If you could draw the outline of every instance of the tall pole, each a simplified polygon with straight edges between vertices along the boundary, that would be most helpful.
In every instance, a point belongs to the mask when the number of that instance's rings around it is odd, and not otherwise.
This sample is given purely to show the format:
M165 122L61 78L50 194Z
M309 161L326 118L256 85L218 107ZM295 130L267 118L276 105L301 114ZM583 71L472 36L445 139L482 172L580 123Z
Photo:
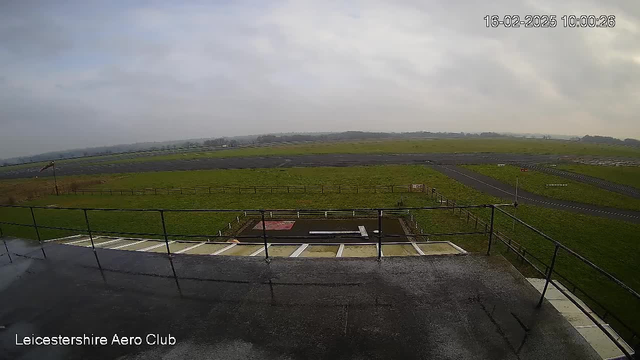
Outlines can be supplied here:
M519 180L518 176L516 176L516 180L515 195L515 202L517 205L518 199L518 190ZM514 218L512 226L512 230L515 231L515 220ZM517 208L518 207L514 207L514 217L516 216Z
M268 253L268 241L266 232L266 228L264 210L260 210L261 214L262 226L262 232L264 244L265 252L265 259L267 262L271 262L270 261Z
M53 163L53 169L54 183L56 194L57 197L59 194L57 183L56 173L55 168L55 162L51 162Z
M490 231L488 244L487 255L490 255L491 246L493 237L494 225L495 206L493 205L491 205L491 216Z
M378 261L380 261L382 256L382 211L378 209Z

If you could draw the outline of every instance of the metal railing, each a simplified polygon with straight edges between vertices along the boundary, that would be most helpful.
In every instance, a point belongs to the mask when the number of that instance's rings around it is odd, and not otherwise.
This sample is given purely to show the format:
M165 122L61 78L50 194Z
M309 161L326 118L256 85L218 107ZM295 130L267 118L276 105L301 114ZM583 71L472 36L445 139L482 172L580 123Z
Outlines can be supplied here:
M523 246L502 232L493 227L495 215L493 207L490 221L484 221L470 211L474 209L467 209L432 188L428 192L430 197L434 200L453 209L453 214L457 214L454 209L458 209L457 215L462 218L466 218L467 223L475 221L475 227L484 227L490 235L490 241L495 238L506 247L507 251L512 251L521 261L526 263L533 268L536 273L547 279L551 273L560 279L574 296L585 299L603 311L594 311L603 321L608 317L613 318L620 327L628 335L626 339L636 348L640 346L640 336L637 330L633 329L630 325L612 310L597 300L586 290L578 285L556 269L556 260L558 253L555 249L556 244L560 250L566 250L572 256L604 276L614 284L630 294L636 301L640 299L637 292L589 260L518 218L495 206L495 208L515 221L530 229L554 245L554 251L551 259L551 263L547 263L529 251ZM577 304L574 298L568 295L553 279L549 278L545 283L544 291L550 282L557 288L606 334L627 357L632 358L627 349L605 329L581 304ZM541 303L546 292L542 292L539 303ZM488 254L492 245L488 245Z
M373 193L424 193L426 188L424 184L406 184L398 185L394 184L384 185L377 184L371 185L322 185L230 185L156 188L151 187L143 188L100 188L96 189L90 188L66 189L62 191L63 194L84 195L193 195L216 194L258 194L271 193L275 194L292 193L296 194L303 193L331 193L344 194Z
M8 225L30 227L35 230L42 254L47 257L40 229L61 230L88 234L97 265L102 269L94 241L94 234L110 234L144 236L154 236L164 240L173 273L175 275L168 238L246 238L261 239L264 247L265 260L270 262L269 251L269 239L289 239L293 240L314 239L314 235L294 236L275 236L266 234L266 217L278 217L323 216L327 218L330 214L334 217L375 217L378 221L378 232L372 236L376 239L378 252L377 259L381 260L383 238L403 237L424 238L435 236L482 234L488 235L487 255L490 255L493 239L497 239L545 278L545 284L537 306L541 306L549 284L552 284L573 303L608 336L625 355L631 359L631 355L624 345L617 339L578 301L566 293L562 286L558 286L552 275L567 279L556 271L558 254L561 250L593 269L632 296L636 301L640 300L639 294L614 276L584 257L537 229L505 211L502 207L515 205L508 204L459 205L433 190L428 193L431 198L439 200L443 206L386 208L320 209L133 209L99 208L78 208L8 205L0 205L0 207L29 209L30 224L0 221L0 225ZM168 232L165 217L165 213L224 213L258 217L262 223L261 235L238 235L224 234L220 231L216 234L181 234ZM383 233L383 216L409 216L413 222L413 211L431 210L450 211L475 223L475 231L480 224L480 231L426 234L423 229L413 234L404 234ZM516 250L516 243L494 229L496 210L543 237L555 247L550 265L531 254L527 257L521 246ZM89 215L94 212L138 212L158 214L158 220L162 227L162 233L101 230L92 229ZM66 211L82 211L85 224L85 228L75 228L39 225L34 210L39 209ZM491 209L491 218L489 222L483 221L470 210ZM632 333L630 341L638 341L638 334L610 311L605 310ZM531 262L531 257L546 267L544 271ZM596 301L583 290L580 291L591 300ZM9 248L3 238L5 248L10 257ZM0 236L5 236L0 226ZM604 310L606 308L598 303Z

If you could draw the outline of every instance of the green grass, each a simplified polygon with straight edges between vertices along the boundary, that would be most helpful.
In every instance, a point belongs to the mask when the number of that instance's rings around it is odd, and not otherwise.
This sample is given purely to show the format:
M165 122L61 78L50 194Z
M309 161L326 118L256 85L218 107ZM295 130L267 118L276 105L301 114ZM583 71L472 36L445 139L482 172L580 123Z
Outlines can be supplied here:
M620 184L632 186L640 189L640 166L610 166L588 165L581 165L573 164L571 165L558 165L557 168L560 169L583 174L599 178Z
M519 167L509 165L501 167L494 165L467 165L463 167L490 177L515 187L517 177L519 188L530 192L552 198L604 206L623 209L640 210L640 200L617 193L606 190L587 184L565 178L531 170L525 172L521 172ZM565 187L547 187L546 184L569 184Z
M197 152L187 152L175 154L142 157L102 162L102 164L174 160L186 160L206 158L293 155L328 154L357 154L426 153L471 153L475 152L498 153L547 154L563 154L613 156L640 157L640 149L612 145L590 144L569 141L557 140L522 139L498 139L442 139L420 140L395 140L317 143L248 148Z
M424 183L462 204L497 203L502 201L465 186L429 168L421 166L379 166L352 168L307 168L256 170L224 170L127 174L114 175L104 187L136 187L217 184L287 184ZM53 196L28 202L33 205L53 205L75 207L139 208L294 208L394 207L402 195L406 206L426 206L435 204L427 194L368 194L244 194L113 196ZM640 225L636 224L526 205L517 208L517 216L588 258L635 289L640 291L640 280L637 276L637 260L640 249L637 235L640 231ZM557 263L557 270L585 289L614 312L623 315L636 329L640 329L640 315L637 311L637 302L626 293L603 279L597 273L562 252ZM93 230L102 230L162 233L159 213L112 212L89 212ZM176 234L214 234L235 220L236 213L214 214L166 213L168 232ZM496 217L496 229L505 233L526 247L528 252L549 263L554 250L551 243L520 225L513 226L513 221L499 213ZM85 227L82 211L38 209L35 214L40 225L70 227L80 229L76 231L41 230L43 237L50 238L77 233ZM430 233L473 230L473 224L467 224L464 217L454 216L448 211L425 211L415 212L419 227ZM476 235L451 237L443 236L431 240L450 240L470 251L485 252L487 244L486 237ZM31 224L31 218L28 210L0 208L1 220ZM3 225L4 234L35 238L33 229ZM489 209L474 211L489 219ZM493 253L505 249L496 242ZM526 275L532 272L523 270Z
M222 170L172 171L123 174L114 175L110 181L102 185L102 188L135 188L140 189L148 187L166 188L171 187L191 187L203 185L211 186L230 185L244 185L248 186L263 185L378 185L405 185L415 183L425 183L426 179L431 175L431 171L422 166L411 166L391 165L389 166L363 166L339 168L325 167L301 168L244 169Z

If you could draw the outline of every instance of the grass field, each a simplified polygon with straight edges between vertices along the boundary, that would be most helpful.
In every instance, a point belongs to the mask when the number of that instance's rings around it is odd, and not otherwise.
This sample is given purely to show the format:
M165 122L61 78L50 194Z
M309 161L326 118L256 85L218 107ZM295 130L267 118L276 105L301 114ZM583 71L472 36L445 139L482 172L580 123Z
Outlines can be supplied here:
M291 155L326 154L360 154L364 153L377 154L402 153L468 153L479 152L492 153L559 154L617 156L640 157L640 149L621 146L588 144L576 142L556 140L516 139L499 139L443 139L421 140L400 140L318 143L235 149L221 151L195 152L117 160L109 163L190 159L223 157Z
M603 156L640 157L640 149L622 146L584 143L559 140L521 139L498 138L494 139L451 139L356 141L351 142L313 143L289 145L280 145L208 151L195 151L191 150L172 154L160 153L154 156L152 152L142 152L138 158L130 154L117 154L65 160L58 160L59 163L83 161L86 165L120 163L174 160L186 160L204 158L293 155L328 154L355 154L426 153L471 153L476 152L493 153L589 155ZM0 172L31 167L35 168L43 166L46 162L31 164L24 164L0 167Z
M587 165L580 165L576 164L566 165L558 165L557 168L560 169L583 174L599 178L620 184L632 186L640 189L640 166L609 166Z
M376 167L225 170L128 174L113 175L101 186L116 187L178 186L212 184L299 184L424 183L460 203L497 203L501 200L480 193L426 167L420 166L380 166ZM32 205L51 205L75 207L137 208L330 208L353 207L395 207L402 195L405 206L427 206L436 204L425 194L239 194L115 196L51 196L27 202ZM640 291L640 280L637 276L637 261L640 245L637 239L640 225L532 206L521 206L516 210L519 217L590 259L634 288ZM557 264L557 270L593 294L602 303L622 314L636 329L640 329L640 314L636 310L637 303L624 292L605 281L591 270L562 253ZM159 213L105 212L89 212L93 230L162 233ZM214 234L235 220L236 214L214 214L166 213L168 233L179 234ZM513 226L513 222L504 215L496 216L496 227L526 247L528 251L548 263L553 252L553 246L548 241L519 225ZM469 231L474 227L447 211L417 211L416 221L427 232ZM82 211L38 209L36 215L39 225L86 228ZM481 235L437 238L432 240L450 240L468 250L480 252L486 251L487 239ZM4 221L31 223L30 210L0 208L0 218ZM35 238L35 232L28 228L3 225L4 234ZM42 230L42 235L48 238L75 233L56 230ZM489 210L476 211L488 219Z
M484 175L488 176L515 187L517 177L519 188L533 193L557 199L593 204L623 209L640 210L640 200L629 197L621 194L598 188L598 187L565 178L544 173L532 170L525 172L521 172L519 167L509 165L501 167L494 165L465 165L464 167ZM549 187L545 184L569 184L565 187Z

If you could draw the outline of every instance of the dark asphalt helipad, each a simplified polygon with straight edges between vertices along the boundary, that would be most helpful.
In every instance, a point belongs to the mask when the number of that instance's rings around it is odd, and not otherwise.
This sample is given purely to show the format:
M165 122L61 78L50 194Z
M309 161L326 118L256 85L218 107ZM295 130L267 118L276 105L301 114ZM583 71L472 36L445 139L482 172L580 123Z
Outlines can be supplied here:
M0 257L0 357L11 359L421 359L598 359L597 355L560 314L547 303L537 311L538 292L501 256L448 256L389 258L380 262L370 259L277 259L268 264L263 259L186 255L176 255L173 260L178 280L174 278L166 255L101 249L98 255L105 272L98 271L91 249L55 244L46 245L47 261L34 243L13 239L8 242L16 262L9 264L6 256ZM110 338L114 335L145 336L149 333L174 336L177 343L173 346L135 346L17 347L14 338L28 335L47 336L93 334Z

